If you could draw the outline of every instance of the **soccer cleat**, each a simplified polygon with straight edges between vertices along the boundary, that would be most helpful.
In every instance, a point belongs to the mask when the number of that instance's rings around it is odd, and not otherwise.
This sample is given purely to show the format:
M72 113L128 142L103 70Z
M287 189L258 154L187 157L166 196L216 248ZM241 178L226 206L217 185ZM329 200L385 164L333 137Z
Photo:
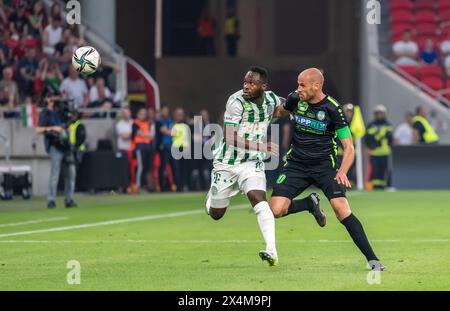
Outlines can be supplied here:
M275 256L266 251L260 251L259 254L260 258L264 261L267 261L269 264L269 266L274 266L278 265L278 258Z
M326 216L323 211L320 207L319 203L320 201L319 196L317 193L313 193L309 196L313 204L312 210L308 211L315 217L316 221L320 227L324 227L326 224Z
M78 205L72 200L68 201L65 202L65 207L67 208L71 208L78 207Z
M368 264L371 270L376 271L384 271L386 269L384 265L378 260L372 260L368 262Z
M47 208L51 209L56 207L56 205L54 201L49 201L47 205Z

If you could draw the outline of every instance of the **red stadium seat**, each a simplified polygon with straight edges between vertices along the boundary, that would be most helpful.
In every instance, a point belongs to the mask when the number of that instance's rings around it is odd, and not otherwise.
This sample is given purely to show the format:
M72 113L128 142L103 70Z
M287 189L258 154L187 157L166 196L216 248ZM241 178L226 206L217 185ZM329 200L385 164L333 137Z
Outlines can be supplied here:
M438 13L439 19L441 23L448 22L450 22L450 7L449 9L443 10L438 11Z
M433 24L436 23L436 13L432 12L434 11L424 10L419 10L421 11L416 11L415 16L415 20L416 24L425 23Z
M406 9L407 10L412 10L413 6L411 1L409 0L391 0L390 4L391 10L391 11L398 10Z
M418 68L415 66L398 66L399 69L405 72L411 76L412 77L416 79L418 79L419 75L418 74Z
M449 26L442 28L441 28L440 32L440 36L441 40L444 40L448 38L448 34L450 33L450 24Z
M437 6L439 11L443 10L447 10L450 9L450 1L446 0L438 0L438 4Z
M416 30L416 34L418 37L427 36L434 37L436 34L436 30L438 29L435 24L423 23L416 25L415 30Z
M414 8L416 11L419 10L434 10L435 8L435 4L434 0L416 0L414 3Z
M443 89L444 85L444 84L441 78L433 77L424 77L426 78L421 78L421 82L433 90L437 91Z
M412 24L408 23L400 23L396 24L393 24L391 29L392 33L393 41L398 41L398 39L401 39L403 32L407 30L410 31L411 31L415 28L414 27Z
M403 10L396 10L391 13L391 20L392 24L401 23L412 23L414 19L414 16L411 11Z
M424 65L419 68L419 74L421 78L421 79L431 77L435 77L441 79L442 77L442 68L438 65Z
M446 89L450 90L450 79L448 79L446 83Z

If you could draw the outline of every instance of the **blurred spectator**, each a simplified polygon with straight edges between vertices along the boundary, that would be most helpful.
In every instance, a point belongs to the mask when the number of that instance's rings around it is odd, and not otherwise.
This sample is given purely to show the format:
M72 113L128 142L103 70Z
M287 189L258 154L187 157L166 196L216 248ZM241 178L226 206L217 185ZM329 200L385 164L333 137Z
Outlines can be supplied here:
M43 51L45 53L48 55L53 55L55 51L55 46L60 42L62 37L63 29L61 25L62 21L61 17L58 16L53 18L50 24L45 27L42 37Z
M419 49L417 43L411 40L411 34L409 31L405 31L403 34L402 40L395 42L393 46L393 51L396 58L395 64L402 66L417 66L417 56Z
M120 70L119 66L115 63L109 60L107 56L103 57L102 56L102 61L100 65L97 69L90 77L94 78L96 80L97 78L101 78L104 80L104 84L107 88L111 88L112 84L111 83L111 77L115 76Z
M118 150L122 151L127 153L131 148L131 137L133 121L131 116L131 112L128 107L124 107L121 111L121 118L117 123L115 127L117 138L117 146Z
M437 51L435 48L433 40L430 38L428 38L425 43L425 45L424 49L421 54L421 61L426 64L436 64L437 62L438 56Z
M28 19L25 14L26 7L25 3L21 2L17 5L16 11L15 9L9 18L9 29L11 32L11 36L15 37L17 41L19 39L18 38L22 36L22 35L27 36L27 31Z
M444 61L444 65L447 77L450 78L450 54L448 55L447 55Z
M190 155L190 130L189 126L185 122L185 116L183 108L177 108L174 112L174 124L172 128L172 146L173 152L184 155L179 160L173 161L173 170L175 181L177 187L177 191L189 191L189 171L190 173L189 164L190 160L185 157Z
M90 88L89 93L89 98L90 104L94 106L98 106L101 105L100 103L107 99L112 100L112 96L111 92L109 88L105 86L105 80L100 77L96 79L95 85Z
M84 80L80 78L78 72L70 65L69 76L64 79L60 86L60 91L64 93L67 98L74 100L74 104L76 108L83 108L87 107L88 101L88 90L86 84Z
M382 104L375 107L374 112L375 120L368 125L365 140L367 146L369 150L370 160L371 167L372 167L370 179L374 189L383 189L388 186L389 176L389 163L388 161L391 154L392 136L392 127L386 118L386 109Z
M56 18L61 18L62 13L62 9L60 4L56 1L54 1L50 9L49 23L50 21L50 24L52 20Z
M2 0L0 0L0 24L3 25L7 25L8 23L9 17L11 13L11 12L10 8L4 5L4 1Z
M137 118L134 121L132 127L132 132L131 136L132 140L132 146L134 155L137 161L136 182L135 180L136 187L139 191L144 180L149 180L145 178L152 170L153 154L151 144L153 137L150 130L150 126L149 122L146 108L140 108L137 114ZM149 189L154 185L146 185Z
M10 51L10 47L8 46L7 41L8 36L7 31L0 29L0 56L2 59L2 63L7 63L7 62L11 57Z
M170 162L170 166L173 171L174 165L174 160L171 153L172 140L171 131L173 124L173 122L170 116L169 108L166 106L162 106L159 112L159 117L156 121L156 130L157 138L156 147L159 152L160 156L160 164L158 172L159 180L159 186L162 191L166 189L167 182L170 178L167 170L167 166ZM170 183L171 191L176 191L176 186L174 183Z
M206 159L202 151L201 156L201 158L196 158L196 154L192 152L191 171L192 169L190 190L205 190L208 188L210 181L211 164L211 160ZM202 150L212 136L207 136L203 134L204 129L210 122L209 112L205 109L200 110L201 122L195 122L195 116L194 121L191 125L190 123L191 137L191 148L193 152L195 148L200 148Z
M229 9L227 13L227 17L225 21L225 35L227 48L227 52L228 56L235 57L237 54L238 46L238 42L240 38L239 21L234 12L234 10L230 9Z
M42 34L44 28L46 24L46 14L41 0L34 2L34 4L32 10L32 12L28 17L30 29L29 34L37 38L40 38Z
M73 48L75 47L71 45L67 45L64 49L63 55L57 56L57 60L59 64L61 71L65 77L69 74L70 68L72 68L71 61L73 53Z
M12 53L13 60L16 62L23 58L25 56L27 47L26 44L27 39L25 36L21 36L19 40L17 45L13 48Z
M44 87L44 88L48 88L52 89L54 93L59 93L60 91L60 85L62 82L64 78L62 73L61 72L57 63L53 61L50 62L46 59L44 59L42 72L41 75L41 81L43 81Z
M130 184L130 191L135 181L135 174L133 164L133 158L131 146L131 140L132 128L133 122L130 109L128 107L124 107L121 111L121 116L120 120L116 123L115 128L115 132L117 136L117 146L118 150L126 154L128 161L130 176L131 183Z
M113 100L111 91L105 86L103 78L97 78L94 86L90 88L89 95L89 101L88 108L100 108L107 111L111 110L114 106L114 102ZM106 113L103 113L94 115L97 117L106 117Z
M199 37L200 41L201 49L203 55L213 56L215 53L214 39L215 21L211 16L206 8L204 8L201 13L201 15L197 23L197 33Z
M23 91L25 95L32 96L34 92L34 82L38 77L37 70L39 66L36 53L37 53L36 48L31 48L26 50L26 56L19 61L18 69L19 77L19 86Z
M19 114L16 110L15 112L17 100L14 95L14 92L7 86L6 86L0 89L0 107L4 110L3 115L6 118L14 118L19 117Z
M0 89L2 90L6 88L8 88L13 95L15 100L18 101L19 99L19 91L17 83L13 80L13 71L12 67L7 67L2 70L3 75L3 79L0 82ZM15 104L19 104L16 101Z
M64 51L67 45L68 47L71 36L70 30L66 28L62 33L60 40L54 47L55 49L55 56L58 57L64 54Z
M439 140L439 137L435 131L426 118L428 117L428 109L424 106L418 106L416 110L416 115L412 118L413 126L413 143L418 144L418 143L423 144L437 144Z
M412 124L413 113L408 111L405 115L405 121L399 125L397 127L394 132L394 144L399 145L411 145L413 142L413 131Z
M450 55L450 33L449 31L447 39L441 42L440 49L443 56L445 56Z

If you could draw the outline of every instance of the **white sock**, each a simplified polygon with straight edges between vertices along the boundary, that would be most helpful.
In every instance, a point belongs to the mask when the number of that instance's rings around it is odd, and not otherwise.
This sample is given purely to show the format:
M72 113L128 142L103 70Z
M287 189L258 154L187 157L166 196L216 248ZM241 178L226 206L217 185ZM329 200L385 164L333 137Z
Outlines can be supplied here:
M266 244L266 251L276 256L277 254L275 243L275 222L273 214L267 201L263 201L254 206L254 210L257 217L258 223Z

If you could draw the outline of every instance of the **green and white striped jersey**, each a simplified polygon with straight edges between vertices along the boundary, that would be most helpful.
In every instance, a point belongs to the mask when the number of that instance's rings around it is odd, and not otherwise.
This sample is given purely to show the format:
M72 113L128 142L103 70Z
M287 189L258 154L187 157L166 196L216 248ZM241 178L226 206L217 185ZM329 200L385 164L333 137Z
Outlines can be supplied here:
M242 89L229 97L226 106L226 110L224 116L224 124L229 125L236 126L238 135L239 136L249 140L262 142L266 135L268 127L271 121L275 107L281 104L279 97L271 91L264 92L264 102L260 105L244 99ZM247 150L226 144L224 137L213 151L214 161L232 165L249 161L265 160L265 153L252 150Z

